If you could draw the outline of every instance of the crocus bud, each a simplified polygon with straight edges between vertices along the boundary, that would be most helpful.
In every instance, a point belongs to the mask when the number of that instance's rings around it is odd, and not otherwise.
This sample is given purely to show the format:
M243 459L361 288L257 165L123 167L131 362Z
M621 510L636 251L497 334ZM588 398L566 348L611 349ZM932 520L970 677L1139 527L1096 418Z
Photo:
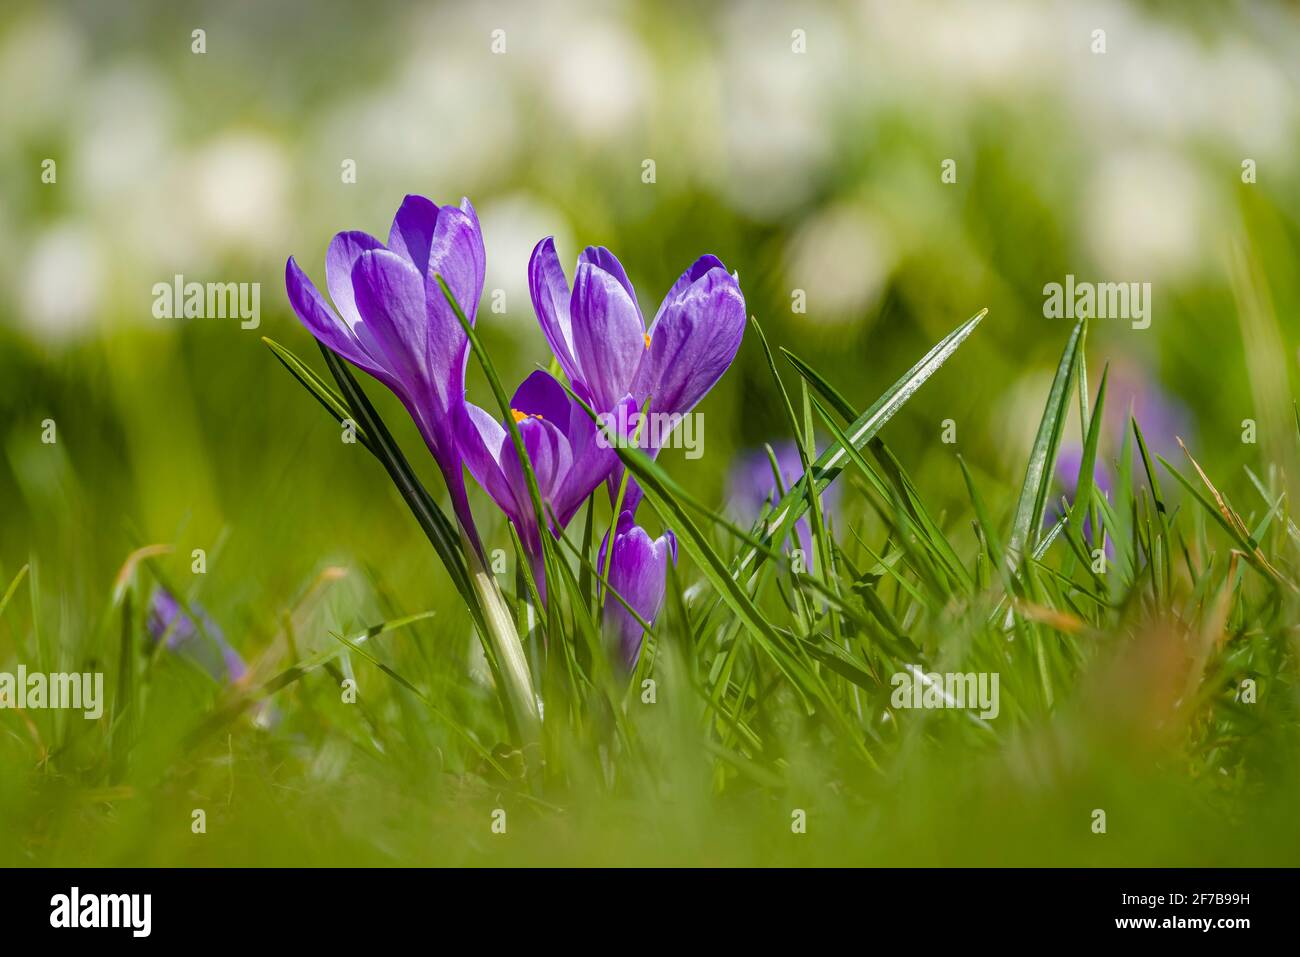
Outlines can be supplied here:
M643 528L635 524L630 511L622 511L615 531L608 577L610 587L627 602L646 623L652 625L662 605L665 593L668 560L677 561L677 541L669 529L657 539L652 539ZM620 658L629 670L634 668L638 660L643 638L643 627L617 598L607 594L604 603L604 629L610 644L616 644ZM603 571L608 544L606 540L600 551L598 567Z

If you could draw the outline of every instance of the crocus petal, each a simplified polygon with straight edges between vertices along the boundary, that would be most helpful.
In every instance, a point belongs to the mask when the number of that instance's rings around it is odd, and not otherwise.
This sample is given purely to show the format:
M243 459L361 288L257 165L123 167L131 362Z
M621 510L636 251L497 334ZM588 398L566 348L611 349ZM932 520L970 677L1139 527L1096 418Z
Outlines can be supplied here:
M584 379L596 402L598 411L609 411L626 392L646 351L644 327L637 308L624 287L614 275L586 261L578 265L571 302L575 357Z
M568 472L572 464L571 452L567 440L555 425L542 419L529 416L518 422L518 429L544 505L551 503L557 485ZM521 512L531 518L533 514L530 491L520 463L511 443L502 454L502 471L514 491Z
M582 379L574 358L572 329L570 317L570 292L564 272L555 250L553 237L545 237L534 249L529 261L529 274L530 294L539 323L550 348L572 384Z
M600 433L600 428L575 402L571 402L570 422L567 435L572 453L572 467L555 494L555 510L562 526L567 525L585 500L618 469L621 477L621 463L611 441ZM628 421L635 408L629 396L614 411L616 431L622 409L622 421Z
M464 377L468 356L468 339L461 321L456 315L437 280L440 275L470 323L474 324L484 285L485 256L483 241L476 215L466 199L460 208L448 206L440 210L430 249L426 281L427 367L434 372L430 385L437 394L441 409L453 409L464 400Z
M617 457L612 447L601 447L597 441L597 426L556 380L546 372L540 370L530 375L516 391L511 401L511 408L528 417L521 424L521 428L529 424L536 415L557 428L564 438L569 450L569 467L557 477L549 496L559 527L565 527L583 502L606 478Z
M352 269L357 308L362 320L355 330L359 339L370 354L380 360L399 382L408 397L424 395L429 370L426 363L427 323L424 280L406 258L385 249L362 252Z
M631 394L625 394L612 412L602 414L599 431L605 433L592 435L593 443L599 448L608 445L612 456L607 480L609 497L612 506L615 501L623 479L625 467L613 447L617 439L632 440L640 411ZM629 477L623 501L622 508L634 515L642 495L640 487L634 478ZM657 451L649 448L644 441L638 440L638 445L653 457Z
M390 378L380 366L363 348L349 327L334 313L321 294L291 256L286 265L286 288L290 303L296 314L317 340L355 365L390 385Z
M570 424L572 410L576 408L561 384L545 371L539 370L529 375L518 388L511 400L511 407L530 416L538 415L567 434Z
M430 200L422 196L411 194L405 197L395 216L389 235L388 248L409 260L422 276L426 274L430 257L429 253L439 215L439 208Z
M466 402L459 416L458 434L460 450L466 467L518 529L528 550L536 555L540 550L530 492L509 432L488 413ZM550 505L557 486L571 468L572 457L567 441L557 427L541 419L526 414L517 426L544 505Z
M554 508L561 527L567 526L587 498L607 479L618 460L613 448L601 448L593 444L582 454L573 456L572 468L569 475L554 495Z
M720 378L734 359L741 343L745 322L745 303L737 281L723 270L715 268L708 271L666 308L657 323L644 359L637 370L631 391L639 403L652 396L652 410L685 414L690 411Z
M624 268L621 263L611 251L605 247L589 247L583 250L578 259L578 264L587 263L611 275L616 279L626 292L628 297L636 308L638 317L642 317L635 292ZM642 327L644 322L642 318Z
M354 328L360 320L352 283L352 271L358 258L366 251L385 248L379 240L362 231L349 231L337 234L332 240L326 254L326 285L337 310L349 328Z
M510 441L509 433L490 413L470 403L465 403L457 416L457 437L464 464L474 478L500 508L518 525L521 519L515 494L502 469L503 456Z
M714 255L706 254L695 261L691 266L687 268L670 289L657 311L649 331L653 337L655 326L667 308L678 301L685 292L699 279L705 275L712 269L717 268L725 270L723 263Z
M331 242L326 261L327 286L335 303L336 315L291 258L286 268L286 285L296 313L321 342L387 385L402 401L417 424L446 479L455 513L476 547L478 543L465 491L456 433L460 407L464 405L464 376L469 346L465 332L434 278L441 275L472 323L481 297L486 259L478 220L470 202L440 208L424 197L410 195L400 205L389 234L392 250L361 231L340 233Z
M429 250L427 274L430 285L429 294L431 315L435 306L446 310L447 318L459 328L459 324L434 277L440 274L471 324L475 319L485 280L486 256L480 227L472 206L465 199L460 207L442 207L439 211Z

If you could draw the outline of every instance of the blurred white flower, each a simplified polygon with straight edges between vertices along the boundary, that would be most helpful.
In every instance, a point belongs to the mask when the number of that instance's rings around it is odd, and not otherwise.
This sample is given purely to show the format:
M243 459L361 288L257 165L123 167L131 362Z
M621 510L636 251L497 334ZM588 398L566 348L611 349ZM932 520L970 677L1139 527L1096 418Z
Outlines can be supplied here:
M333 184L339 183L339 164L345 157L357 161L357 185L383 207L407 192L425 193L441 202L455 202L510 166L515 151L518 126L507 67L489 52L487 31L482 34L482 47L468 46L439 21L428 31L418 29L424 21L416 21L411 48L394 56L394 75L378 86L358 88L343 96L317 125L306 157L330 157L325 167Z
M485 288L486 299L479 312L494 322L504 320L527 328L537 328L529 292L528 265L533 249L540 240L549 235L553 235L567 272L573 268L567 252L572 249L572 239L562 213L525 192L494 199L477 209L482 227L487 257ZM499 318L491 312L494 294L497 289L504 291L506 312Z
M201 218L199 226L218 244L238 250L273 251L278 249L286 214L287 162L279 145L260 135L236 132L224 134L219 138L196 148L192 153L189 175L196 210Z
M891 0L871 0L856 5L857 26L871 62L886 66L873 70L873 91L894 101L925 100L927 110L953 105L963 107L970 96L987 94L1016 95L1051 73L1059 63L1053 45L1060 42L1059 15L1038 0L979 0L975 2L937 2L926 0L899 4ZM942 93L942 100L925 99L928 93Z
M1066 35L1084 37L1103 24L1107 30L1107 50L1103 56L1085 52L1081 40L1072 51L1077 68L1062 74L1077 105L1076 115L1087 119L1096 138L1132 135L1180 141L1199 147L1211 142L1245 156L1283 158L1292 140L1298 109L1292 83L1285 75L1273 47L1286 36L1264 38L1256 32L1205 37L1164 19L1149 16L1134 7L1112 3L1101 7L1067 10Z
M1211 60L1212 86L1207 92L1213 117L1217 119L1217 129L1236 146L1242 157L1275 159L1289 162L1289 152L1294 149L1296 123L1300 116L1300 106L1293 86L1277 63L1239 38L1226 39Z
M48 229L36 237L29 249L20 277L21 283L20 317L37 339L56 342L74 337L91 327L99 305L104 276L101 255L92 232L83 226L63 224Z
M810 199L816 184L816 174L833 156L831 112L839 93L852 88L855 73L845 51L842 25L812 6L784 12L778 19L766 4L748 3L732 7L721 26L723 45L718 65L722 96L719 116L727 153L713 170L714 186L725 194L734 207L761 218L775 217ZM793 30L803 30L808 52L793 52Z
M623 131L644 112L646 91L651 82L651 68L639 41L620 24L588 20L584 16L563 39L563 44L550 48L551 65L543 78L551 98L554 114L585 139L610 138Z
M1206 211L1206 189L1195 169L1176 151L1152 148L1113 153L1101 162L1083 194L1084 238L1091 253L1109 281L1154 281L1181 276L1202 265L1213 251L1205 247L1216 235Z
M855 205L842 204L821 212L804 223L792 241L786 255L786 278L791 289L805 290L807 313L801 317L812 323L831 325L861 321L863 314L876 302L895 263L895 252L887 231L871 213Z
M121 198L152 187L162 169L174 162L174 102L164 77L151 67L133 61L114 65L81 91L69 129L75 137L71 160L60 179L76 192L78 207L96 209L115 206Z

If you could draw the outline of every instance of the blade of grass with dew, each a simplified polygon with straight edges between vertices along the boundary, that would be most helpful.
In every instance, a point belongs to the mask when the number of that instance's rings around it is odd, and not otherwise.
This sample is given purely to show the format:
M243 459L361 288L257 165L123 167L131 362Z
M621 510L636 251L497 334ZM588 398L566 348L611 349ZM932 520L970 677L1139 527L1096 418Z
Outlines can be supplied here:
M930 515L906 471L885 445L877 438L871 440L879 443L878 457L885 466L895 484L899 486L909 511L931 538L931 543L943 557L945 567L969 588L973 585L955 551ZM850 423L858 417L858 413L844 396L813 367L783 347L781 351L806 382L814 388L844 420Z
M1027 547L1031 550L1040 537L1038 530L1041 525L1052 480L1052 473L1065 421L1071 390L1076 380L1075 367L1080 358L1079 348L1086 322L1082 319L1074 328L1061 356L1035 440L1031 450L1007 548L1009 560L1018 565L1021 554Z
M870 498L871 504L876 507L883 521L894 530L903 550L909 558L909 565L929 590L936 602L941 603L947 600L947 588L929 556L937 553L924 530L904 504L897 489L889 484L854 446L848 439L842 428L835 423L825 408L817 403L822 420L830 430L838 446L846 451L851 462L857 466L873 489L888 503L893 511L887 511Z
M984 318L988 310L984 309L948 334L845 430L851 444L860 449L884 426L933 373L943 365ZM838 475L846 460L846 454L839 444L831 444L813 465L815 474L802 476L777 505L765 529L764 542L783 541L790 529L806 508L806 483L811 480L817 483L818 491L824 490ZM733 567L736 576L755 571L750 567L760 558L760 549L751 545L738 558Z

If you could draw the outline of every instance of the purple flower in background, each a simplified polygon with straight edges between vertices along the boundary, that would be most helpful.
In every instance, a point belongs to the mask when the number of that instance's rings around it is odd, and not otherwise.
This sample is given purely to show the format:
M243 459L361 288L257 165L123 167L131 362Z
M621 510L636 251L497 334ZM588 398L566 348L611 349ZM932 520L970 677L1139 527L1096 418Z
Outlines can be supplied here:
M610 445L598 441L596 424L551 375L537 370L523 382L512 397L511 407L554 534L562 531L589 495L605 480L617 457ZM466 467L516 527L538 573L542 551L528 485L508 430L485 410L465 402L459 417L459 440ZM545 587L539 573L538 587Z
M635 412L651 397L650 412L683 415L692 410L733 362L741 343L745 322L745 302L737 279L714 255L703 256L687 269L668 292L647 330L632 284L617 258L604 247L589 247L579 256L571 294L552 239L548 237L535 247L529 266L530 292L540 325L558 362L576 392L599 413L614 414L628 396ZM649 452L653 456L666 435L651 429L642 434ZM630 481L624 506L634 513L642 493L636 483ZM616 463L609 480L612 498L623 473L621 463ZM620 428L635 417L618 415Z
M1136 419L1151 455L1172 459L1179 450L1178 439L1190 440L1191 415L1183 404L1165 392L1143 370L1131 365L1112 365L1107 381L1107 389L1098 449L1093 474L1094 485L1108 498L1114 489L1112 462L1117 459L1124 442L1131 436L1130 416ZM1063 441L1056 461L1055 478L1065 497L1072 503L1076 494L1083 453L1082 443L1076 433ZM1045 527L1055 524L1062 517L1059 499L1043 518ZM1086 515L1081 531L1086 542L1092 543L1091 515ZM1137 462L1135 447L1135 481L1145 482L1145 472ZM1113 557L1113 543L1107 534L1104 548L1108 557Z
M1056 474L1058 482L1064 490L1067 497L1072 500L1077 490L1079 473L1082 464L1083 450L1081 443L1073 441L1063 443L1058 455L1056 465ZM1113 488L1109 471L1104 465L1099 454L1093 468L1093 481L1102 492L1109 496Z
M165 589L157 586L151 596L147 616L147 632L154 643L165 640L167 649L192 661L219 682L235 682L242 678L247 670L245 664L236 651L227 644L221 630L197 603L190 603L190 607L198 622L187 613L173 595Z
M319 341L387 386L397 395L412 416L444 476L457 514L470 537L477 541L467 500L454 426L464 401L468 338L434 277L441 275L472 324L484 285L485 251L477 216L467 198L458 206L438 206L422 196L407 195L397 212L386 244L363 232L341 232L333 238L326 255L326 282L333 309L291 256L286 267L287 294L297 315Z
M1181 402L1167 393L1141 369L1127 364L1112 365L1108 378L1106 398L1093 480L1103 492L1110 493L1113 488L1110 463L1119 456L1123 444L1131 432L1130 415L1137 420L1150 454L1172 460L1179 452L1178 437L1190 442L1192 421L1189 412ZM1082 443L1076 432L1063 440L1056 464L1055 475L1066 496L1072 500L1075 494L1083 452ZM1140 467L1134 471L1140 479L1143 473Z
M614 535L608 579L610 587L627 602L646 623L653 625L664 600L668 560L677 561L677 541L670 529L657 539L652 539L642 527L634 524L632 513L626 510L621 513ZM616 642L623 662L629 670L635 668L641 648L644 631L634 616L614 596L606 596L604 603L604 629L611 643ZM604 570L608 544L608 536L599 553L597 568Z
M1080 442L1065 443L1058 454L1056 472L1058 482L1063 488L1068 499L1073 502L1077 490L1079 473L1082 463L1083 450ZM1099 456L1093 467L1093 480L1098 489L1109 499L1113 487L1109 470L1105 468ZM1058 523L1063 516L1064 511L1058 498L1054 507L1046 510L1043 519L1043 528L1049 528ZM1093 540L1091 515L1085 511L1082 529L1083 539L1090 544ZM1108 558L1113 558L1113 543L1108 534L1105 540L1105 552Z
M729 473L727 497L730 509L740 521L754 522L766 503L775 504L779 497L771 462L765 448L759 448L743 453L733 465ZM786 440L772 445L785 493L789 491L803 474L802 463L794 440ZM795 532L800 548L806 558L807 568L814 567L814 552L809 515L796 521ZM821 499L827 512L836 510L839 497L839 485L833 484L822 493Z

